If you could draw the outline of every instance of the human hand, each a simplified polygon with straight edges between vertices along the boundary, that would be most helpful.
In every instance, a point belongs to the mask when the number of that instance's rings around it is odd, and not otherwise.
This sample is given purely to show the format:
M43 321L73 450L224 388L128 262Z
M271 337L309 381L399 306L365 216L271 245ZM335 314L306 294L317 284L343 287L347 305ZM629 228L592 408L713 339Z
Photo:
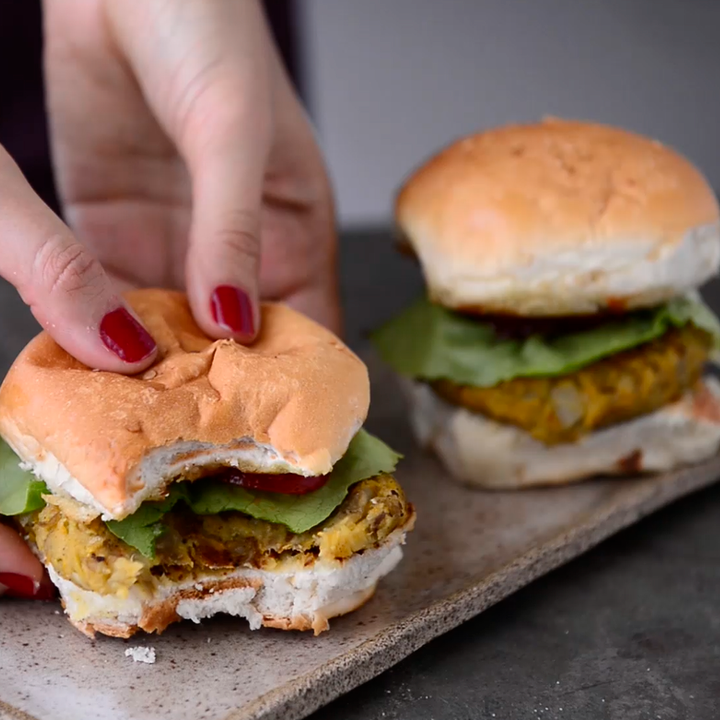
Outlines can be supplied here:
M116 0L45 0L46 69L51 135L58 184L69 228L34 195L9 156L0 149L0 274L16 286L40 323L62 347L90 366L120 372L137 372L154 360L155 344L122 302L119 291L132 286L186 287L196 320L210 336L250 341L258 330L258 297L285 301L339 332L335 237L330 187L312 131L285 75L257 0L146 0L140 4Z
M67 217L80 242L92 249L109 273L131 286L186 287L198 323L212 336L251 339L257 329L258 274L261 297L286 301L333 329L339 330L334 223L331 194L323 163L310 126L285 74L257 0L144 0L141 4L118 0L45 0L46 71L52 136L59 185Z
M39 322L62 347L89 366L124 373L138 372L151 363L157 351L153 340L123 303L119 290L134 286L186 287L196 320L210 336L250 341L258 330L258 298L284 300L334 330L340 329L332 200L326 173L311 129L285 75L256 0L143 0L45 0L46 78L55 170L68 226L36 197L9 156L0 147L0 274L15 286ZM18 594L42 596L47 591L41 565L11 529L0 524L0 584Z
M54 592L41 564L17 534L7 526L0 523L0 596L6 593L10 596L25 598L48 599L53 596Z

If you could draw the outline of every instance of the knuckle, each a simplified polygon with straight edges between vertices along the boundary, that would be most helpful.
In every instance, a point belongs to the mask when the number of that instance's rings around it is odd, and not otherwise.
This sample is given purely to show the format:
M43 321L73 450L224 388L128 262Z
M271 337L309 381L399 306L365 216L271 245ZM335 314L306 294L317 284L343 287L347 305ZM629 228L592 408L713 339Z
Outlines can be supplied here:
M80 296L86 299L92 299L102 295L104 288L104 274L100 263L82 246L61 236L54 236L42 245L35 258L35 279L45 290L50 295Z
M172 91L173 98L170 115L174 124L177 135L183 143L198 142L200 138L211 139L221 131L227 131L238 124L238 120L250 109L239 93L229 92L235 84L232 75L221 58L214 58L189 77L183 77L182 82Z
M232 223L223 226L216 234L215 240L221 255L228 263L240 263L247 266L256 267L260 260L260 243L257 233L247 228L247 224L243 225Z

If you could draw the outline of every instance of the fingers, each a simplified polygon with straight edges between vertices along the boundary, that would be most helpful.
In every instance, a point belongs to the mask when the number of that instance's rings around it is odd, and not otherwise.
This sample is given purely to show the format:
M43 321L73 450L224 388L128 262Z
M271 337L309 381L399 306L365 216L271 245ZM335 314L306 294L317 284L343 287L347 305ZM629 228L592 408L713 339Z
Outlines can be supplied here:
M70 231L34 193L9 155L0 147L0 197L3 203L0 218L0 275L15 286L39 322L60 346L90 367L125 373L137 372L150 364L156 352L155 344L151 337L118 297L99 263L75 240Z
M143 3L107 0L108 15L116 37L160 123L175 142L191 173L193 193L193 212L187 261L187 288L194 315L204 330L213 337L232 337L240 341L251 341L259 330L258 279L260 252L260 213L264 179L273 131L271 66L267 31L259 4L253 0L232 3L225 0L186 0L182 4L148 0Z
M273 47L272 62L276 83L276 130L271 153L265 195L267 210L263 239L265 249L261 271L261 286L270 290L270 296L284 299L293 307L329 328L338 335L342 335L342 316L339 296L337 239L332 191L323 160L312 126L293 88L277 50ZM284 178L284 183L276 183L275 178ZM289 265L287 272L281 267Z
M12 529L0 523L0 595L6 594L16 597L43 599L48 599L53 596L54 592L41 564L22 540Z
M237 168L231 170L225 164L225 160L215 159L206 156L197 163L203 167L196 167L193 217L187 259L187 289L195 317L204 330L213 337L232 337L242 342L252 341L259 330L259 303L258 278L260 258L260 226L258 212L260 201L258 189L248 187L262 172L248 162L241 177Z

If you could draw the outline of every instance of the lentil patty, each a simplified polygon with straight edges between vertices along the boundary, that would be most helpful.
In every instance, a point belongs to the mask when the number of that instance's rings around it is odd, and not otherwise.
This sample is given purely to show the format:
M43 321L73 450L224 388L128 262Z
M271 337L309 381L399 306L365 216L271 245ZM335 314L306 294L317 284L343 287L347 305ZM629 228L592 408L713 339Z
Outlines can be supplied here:
M131 586L138 585L150 589L158 578L166 577L174 582L194 577L197 572L226 571L235 567L251 567L270 570L287 561L311 565L316 558L341 560L382 543L392 531L404 525L413 512L403 492L392 476L384 474L360 482L353 486L344 501L326 521L302 534L292 533L282 525L255 519L238 512L227 512L199 517L180 505L163 518L169 529L159 540L155 560L150 560L114 536L99 518L84 523L63 513L61 504L48 503L45 508L25 519L23 525L45 561L51 564L60 575L87 590L126 597Z
M604 359L569 375L541 378L518 378L485 388L457 384L447 380L435 381L433 389L447 401L483 414L499 422L518 426L546 445L574 442L597 429L620 423L651 412L679 399L686 390L694 386L700 378L712 344L711 336L691 324L679 329L672 329L656 340Z

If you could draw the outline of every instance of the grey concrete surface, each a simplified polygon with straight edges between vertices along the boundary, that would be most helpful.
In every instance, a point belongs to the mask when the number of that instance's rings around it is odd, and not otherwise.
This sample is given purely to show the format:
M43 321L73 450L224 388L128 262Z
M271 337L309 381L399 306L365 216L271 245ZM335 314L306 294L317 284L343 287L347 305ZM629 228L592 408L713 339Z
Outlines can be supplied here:
M311 720L509 720L568 718L572 720L669 720L673 719L714 720L720 717L720 487L714 487L669 507L429 645L384 674L315 714ZM412 261L397 256L387 233L354 234L343 239L341 258L348 341L357 348L369 330L402 307L423 288L419 271ZM29 314L10 287L0 283L0 372L4 372L10 361L36 329ZM705 294L717 311L720 307L720 283L712 283Z
M581 720L717 720L720 716L720 486L691 497L651 517L424 648L393 669L313 715L312 720L518 720L541 718ZM368 331L422 290L421 274L413 262L397 256L386 233L348 236L343 244L342 269L349 341L356 345ZM720 282L711 282L703 293L716 311L720 311Z
M668 508L624 532L583 557L535 583L456 630L430 643L398 666L313 715L311 720L505 720L546 719L594 720L717 719L720 715L720 572L719 538L720 488L714 487Z

